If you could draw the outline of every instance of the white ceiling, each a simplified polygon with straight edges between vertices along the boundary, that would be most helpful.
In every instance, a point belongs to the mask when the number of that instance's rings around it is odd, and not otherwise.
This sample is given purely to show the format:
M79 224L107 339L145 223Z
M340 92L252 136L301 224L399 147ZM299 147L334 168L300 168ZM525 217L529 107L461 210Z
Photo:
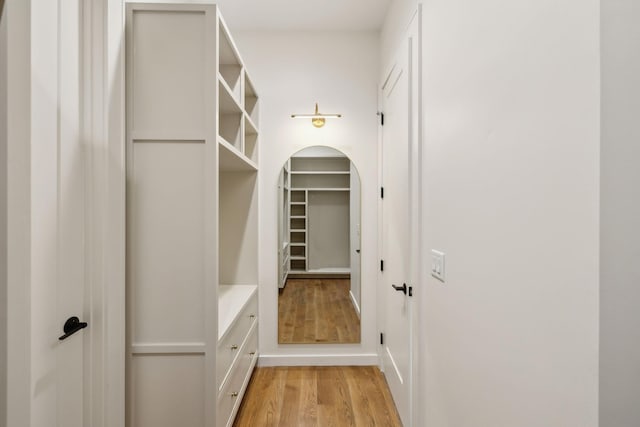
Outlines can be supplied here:
M326 30L330 31L351 30L380 30L388 7L392 0L214 0L219 6L226 21L231 30L306 30L317 31Z

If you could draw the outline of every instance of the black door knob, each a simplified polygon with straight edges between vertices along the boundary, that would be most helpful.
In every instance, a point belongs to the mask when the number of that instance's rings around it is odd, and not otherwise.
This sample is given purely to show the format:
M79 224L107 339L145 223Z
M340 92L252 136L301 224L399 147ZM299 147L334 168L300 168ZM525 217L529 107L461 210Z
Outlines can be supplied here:
M58 340L64 340L80 330L85 328L89 325L85 322L80 322L78 317L72 316L66 321L63 327L64 335L60 336Z
M404 293L406 296L407 292L407 287L406 283L402 283L404 284L401 286L392 285L392 286L396 291L400 291Z

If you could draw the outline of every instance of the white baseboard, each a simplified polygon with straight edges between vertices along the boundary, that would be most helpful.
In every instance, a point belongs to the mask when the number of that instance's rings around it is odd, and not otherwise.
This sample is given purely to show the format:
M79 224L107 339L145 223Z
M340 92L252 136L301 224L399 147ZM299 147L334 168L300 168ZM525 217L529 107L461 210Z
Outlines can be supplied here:
M379 365L379 356L375 353L371 354L326 354L320 355L316 354L304 355L266 355L262 354L259 356L258 367L285 366L366 366Z
M353 305L359 319L361 318L361 315L360 308L351 290L349 292L351 299L351 301Z

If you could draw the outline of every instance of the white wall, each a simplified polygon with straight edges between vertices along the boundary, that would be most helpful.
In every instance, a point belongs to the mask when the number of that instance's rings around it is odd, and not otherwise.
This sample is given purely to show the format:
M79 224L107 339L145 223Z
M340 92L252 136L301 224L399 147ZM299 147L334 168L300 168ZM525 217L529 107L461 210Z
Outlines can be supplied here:
M7 365L6 361L7 343L7 258L7 140L7 23L3 13L3 1L0 0L0 415L0 427L6 427L6 373Z
M598 421L598 365L599 45L599 4L597 0L535 0L500 1L424 0L423 42L424 122L423 194L424 266L429 266L428 251L432 248L446 252L446 284L423 273L426 279L416 291L420 323L418 424L442 427L543 426L596 426ZM388 22L381 49L383 53L401 25Z
M388 62L394 57L394 53L402 38L406 31L412 17L416 12L418 4L418 0L393 0L389 6L383 27L380 34L380 57L382 61L380 69L381 73L389 73L385 67L389 65Z
M640 4L633 0L601 0L602 104L601 191L601 248L600 377L600 427L640 426L640 407L637 402L640 391L640 286L640 193L638 186L640 182L640 168L637 163L640 158L640 70Z
M236 42L260 97L260 257L260 350L262 364L304 364L375 363L376 342L375 331L375 290L377 242L376 238L377 216L376 208L377 164L376 143L377 139L376 92L378 73L378 34L369 32L233 32ZM354 163L362 178L362 226L363 230L362 255L362 344L316 345L277 345L277 178L286 159L298 150L311 145L328 145L346 153ZM343 113L343 119L330 120L322 129L314 128L308 120L290 120L290 114L312 112L315 102L319 102L320 112Z

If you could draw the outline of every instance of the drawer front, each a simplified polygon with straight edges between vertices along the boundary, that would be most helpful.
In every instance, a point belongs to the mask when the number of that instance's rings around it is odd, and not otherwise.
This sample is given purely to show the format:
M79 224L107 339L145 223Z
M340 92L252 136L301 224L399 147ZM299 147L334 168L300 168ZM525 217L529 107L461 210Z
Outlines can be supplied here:
M242 323L246 325L246 331L248 332L253 323L257 320L258 316L258 307L257 294L254 294L249 301L246 306L241 315L242 317L238 319L239 323Z
M257 358L258 344L258 325L256 325L251 331L246 341L245 346L243 351L246 356L250 361L255 358Z
M218 345L216 361L216 369L218 390L220 391L228 375L231 365L238 354L242 345L245 340L250 329L254 323L257 323L257 299L254 295L240 313L228 333Z
M245 381L248 381L253 366L257 357L257 326L252 329L250 334L241 350L240 354L233 366L227 381L224 384L222 391L218 397L217 418L217 426L231 426L240 403L246 389Z

